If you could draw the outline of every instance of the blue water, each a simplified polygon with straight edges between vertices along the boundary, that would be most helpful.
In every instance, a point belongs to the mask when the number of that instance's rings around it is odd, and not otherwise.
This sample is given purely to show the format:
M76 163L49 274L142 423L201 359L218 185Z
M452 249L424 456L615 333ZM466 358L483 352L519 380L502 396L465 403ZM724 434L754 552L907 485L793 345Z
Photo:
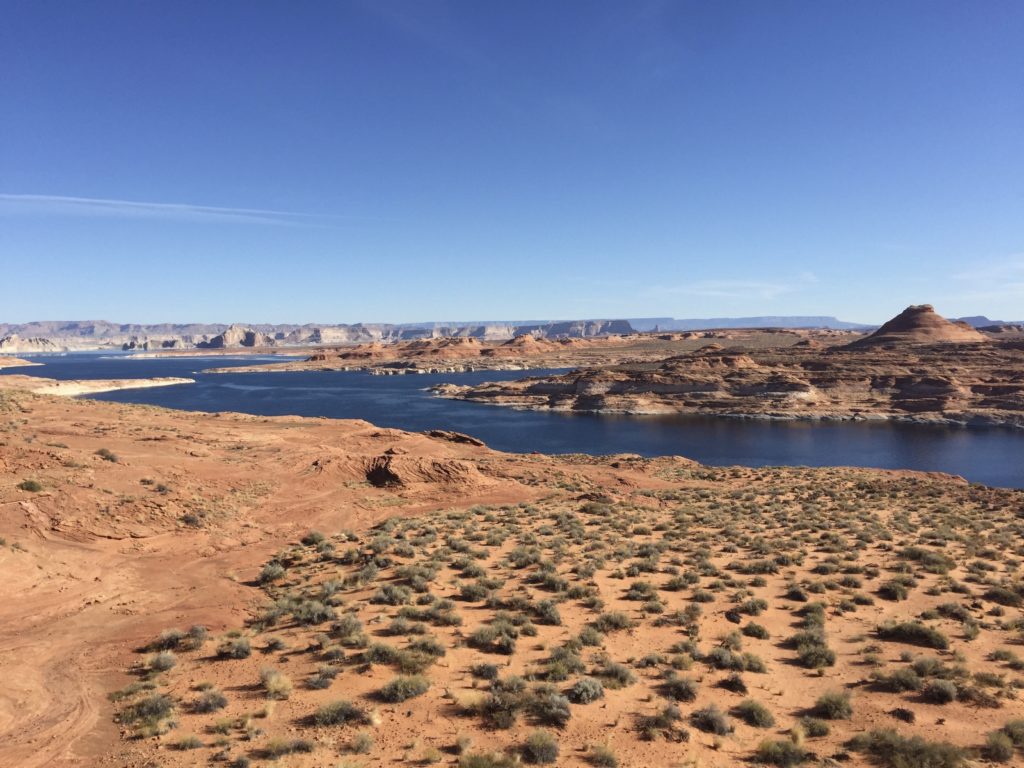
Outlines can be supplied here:
M364 419L380 426L410 430L447 429L474 435L496 449L518 452L666 455L680 455L713 465L838 465L943 471L990 485L1024 488L1024 432L996 429L972 429L865 423L773 422L674 416L618 416L532 412L440 399L423 390L433 384L447 382L466 384L523 377L523 372L478 372L462 374L375 376L357 372L309 372L242 374L202 374L202 368L252 365L260 359L251 357L133 359L117 355L78 354L32 357L46 367L8 369L7 373L22 373L59 379L173 376L196 378L195 384L97 394L94 399L203 411L234 411L260 415L293 415Z

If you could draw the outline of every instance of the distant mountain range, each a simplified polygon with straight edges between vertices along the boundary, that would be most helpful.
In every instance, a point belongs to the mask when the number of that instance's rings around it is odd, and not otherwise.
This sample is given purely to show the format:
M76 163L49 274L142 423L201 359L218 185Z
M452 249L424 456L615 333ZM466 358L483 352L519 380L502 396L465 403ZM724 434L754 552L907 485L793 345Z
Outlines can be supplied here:
M112 349L135 350L240 348L247 347L287 347L400 341L442 337L470 337L485 340L505 340L528 334L543 338L581 338L638 332L742 328L819 328L849 330L871 330L874 326L843 321L831 316L754 316L680 319L665 317L555 321L538 320L518 321L429 322L394 324L232 324L202 323L122 324L105 321L39 321L20 324L0 323L0 353L22 353ZM981 315L959 319L977 328L1004 324Z
M1024 325L1024 320L1012 321L993 320L982 315L980 316L971 316L955 318L955 320L966 323L976 328L981 328L995 326L1018 325Z
M745 328L821 328L847 330L866 330L877 326L842 321L832 316L755 316L749 317L701 318L678 319L672 318L629 318L628 321L636 331L682 331L712 329Z

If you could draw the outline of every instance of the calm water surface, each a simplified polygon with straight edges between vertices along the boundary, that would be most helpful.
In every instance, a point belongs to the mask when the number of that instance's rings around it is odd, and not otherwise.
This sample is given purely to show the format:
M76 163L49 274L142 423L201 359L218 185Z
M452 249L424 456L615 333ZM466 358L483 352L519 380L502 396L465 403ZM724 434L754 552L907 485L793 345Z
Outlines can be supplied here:
M525 372L480 372L461 374L376 376L355 372L305 372L253 374L202 374L203 368L250 365L267 357L134 359L116 355L76 354L32 357L46 367L8 369L7 373L23 373L60 379L174 376L196 378L195 384L98 394L95 399L203 411L236 411L259 415L293 415L364 419L378 425L409 430L449 429L474 435L498 450L521 452L608 454L626 452L648 455L682 455L711 465L842 465L943 471L995 486L1024 487L1024 432L862 423L769 422L671 416L634 417L532 412L440 399L423 390L441 381L464 384L523 377Z

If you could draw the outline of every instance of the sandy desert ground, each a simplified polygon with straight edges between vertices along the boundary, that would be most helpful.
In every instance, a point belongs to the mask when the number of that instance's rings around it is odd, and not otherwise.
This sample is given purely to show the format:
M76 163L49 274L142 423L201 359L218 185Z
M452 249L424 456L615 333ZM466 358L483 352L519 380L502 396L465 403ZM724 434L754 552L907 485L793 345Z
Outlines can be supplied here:
M520 761L568 765L736 765L752 760L781 765L957 766L967 760L1021 760L1024 742L1021 512L1024 493L972 485L948 476L846 469L712 469L678 458L508 455L454 433L410 434L353 421L185 413L4 390L0 392L0 673L0 764L21 766L360 765L510 765Z

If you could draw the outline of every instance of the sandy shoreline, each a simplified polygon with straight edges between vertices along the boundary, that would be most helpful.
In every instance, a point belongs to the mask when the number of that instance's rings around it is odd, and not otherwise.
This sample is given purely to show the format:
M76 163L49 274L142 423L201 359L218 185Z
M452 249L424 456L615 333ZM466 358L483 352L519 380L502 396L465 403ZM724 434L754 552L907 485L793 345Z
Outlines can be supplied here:
M0 378L0 388L10 388L30 391L36 394L55 395L69 397L128 389L138 389L196 383L192 378L164 377L141 379L115 379L69 380L64 381L30 376L13 375Z
M40 366L44 364L19 358L0 355L0 369L18 367Z

